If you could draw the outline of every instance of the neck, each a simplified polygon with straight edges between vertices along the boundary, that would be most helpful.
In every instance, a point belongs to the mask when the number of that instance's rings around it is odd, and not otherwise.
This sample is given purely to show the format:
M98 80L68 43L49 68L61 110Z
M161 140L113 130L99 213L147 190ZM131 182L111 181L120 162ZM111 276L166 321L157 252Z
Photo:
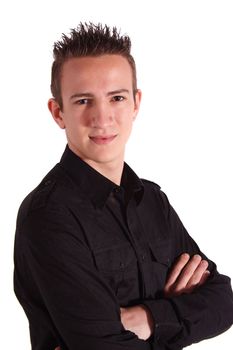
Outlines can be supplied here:
M114 183L119 186L121 182L121 179L124 165L124 161L107 163L97 163L91 160L82 159L84 160L84 161L102 175L107 178Z
M120 185L124 164L124 151L120 154L114 159L105 162L97 161L87 158L77 150L77 148L72 145L73 144L68 143L69 148L85 162L94 169L102 175L107 178L114 183L118 185Z

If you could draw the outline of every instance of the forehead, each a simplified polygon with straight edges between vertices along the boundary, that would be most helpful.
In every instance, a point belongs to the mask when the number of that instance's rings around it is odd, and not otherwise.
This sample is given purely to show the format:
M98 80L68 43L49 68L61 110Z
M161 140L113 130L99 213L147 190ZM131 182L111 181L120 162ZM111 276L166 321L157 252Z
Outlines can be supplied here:
M61 76L61 83L62 87L66 89L69 86L76 84L82 85L82 87L88 87L91 83L92 85L105 84L128 84L132 85L132 70L130 65L126 58L120 55L101 55L103 56L91 57L84 57L72 58L65 62L62 69Z

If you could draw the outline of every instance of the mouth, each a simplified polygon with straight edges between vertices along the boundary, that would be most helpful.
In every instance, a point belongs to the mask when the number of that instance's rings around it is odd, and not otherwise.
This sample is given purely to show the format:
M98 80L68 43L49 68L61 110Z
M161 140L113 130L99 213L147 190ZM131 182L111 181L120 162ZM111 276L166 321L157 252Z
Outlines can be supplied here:
M89 136L90 140L94 142L95 144L102 145L108 144L112 142L117 136L117 135L104 135L99 136Z

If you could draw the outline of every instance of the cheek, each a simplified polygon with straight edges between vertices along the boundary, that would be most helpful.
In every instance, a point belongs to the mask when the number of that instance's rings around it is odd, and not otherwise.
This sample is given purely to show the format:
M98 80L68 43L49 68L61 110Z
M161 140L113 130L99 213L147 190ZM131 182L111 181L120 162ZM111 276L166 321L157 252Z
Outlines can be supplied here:
M133 120L132 118L130 119L126 117L126 120L121 120L121 122L119 126L120 132L121 130L121 135L127 140L131 133L131 132L133 125Z
M74 140L78 141L78 140L82 138L81 136L85 133L83 126L76 120L68 120L70 121L66 123L66 132L67 136L68 136Z
M78 113L74 110L70 110L69 113L66 114L64 119L65 121L66 128L72 133L74 132L75 133L80 132L78 131L84 128L85 128L86 118Z
M125 110L125 112L121 114L118 120L121 125L126 127L127 128L131 128L134 120L134 116L131 109L127 113Z
M116 114L115 115L115 119L118 124L119 125L123 127L124 125L127 128L131 128L134 120L135 118L135 114L133 113L133 109L129 107L130 108L123 109L122 107L122 110L118 110Z

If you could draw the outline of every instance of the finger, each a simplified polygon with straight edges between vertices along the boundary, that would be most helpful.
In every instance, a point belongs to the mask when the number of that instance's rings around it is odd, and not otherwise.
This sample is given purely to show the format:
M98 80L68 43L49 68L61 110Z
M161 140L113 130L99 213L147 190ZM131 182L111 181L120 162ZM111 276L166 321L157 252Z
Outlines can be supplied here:
M183 269L180 275L177 280L174 290L174 292L178 293L183 291L191 278L194 274L195 271L199 265L202 259L200 255L194 255L189 261Z
M170 273L169 276L165 285L164 291L166 292L171 288L169 287L173 286L176 281L182 270L189 260L190 258L189 254L185 253L181 255L178 260L175 264Z
M202 276L202 277L198 285L200 286L204 284L210 275L210 271L208 270L206 270Z
M194 272L191 277L187 283L186 287L189 288L195 287L195 286L199 285L203 275L207 269L208 267L208 262L205 260L201 260L201 261Z
M182 293L189 293L193 292L194 289L204 284L208 278L210 274L210 273L207 269L203 274L199 282L200 283L194 284L189 284L183 289Z

